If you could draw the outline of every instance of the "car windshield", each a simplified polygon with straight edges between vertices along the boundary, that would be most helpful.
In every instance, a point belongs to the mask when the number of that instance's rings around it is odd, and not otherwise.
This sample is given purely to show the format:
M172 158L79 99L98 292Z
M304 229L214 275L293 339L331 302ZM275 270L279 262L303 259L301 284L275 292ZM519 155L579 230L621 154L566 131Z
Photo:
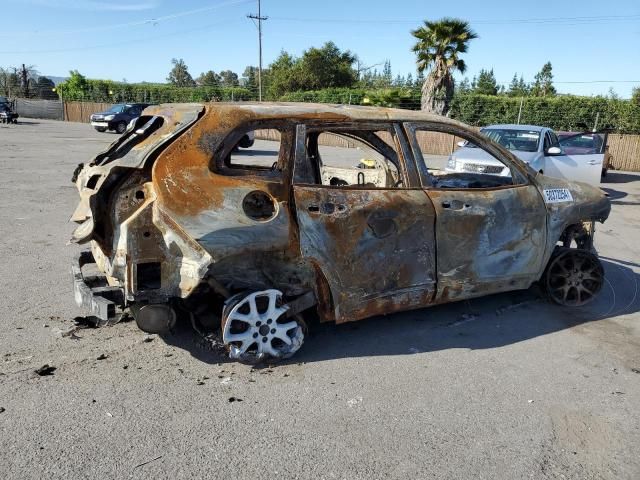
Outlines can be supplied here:
M490 139L498 143L509 150L529 152L534 152L538 150L538 145L540 137L540 132L538 131L511 129L490 129L486 128L480 130L481 133Z
M120 113L124 110L125 106L126 105L119 104L115 104L117 105L114 105L104 113L108 113L115 114Z

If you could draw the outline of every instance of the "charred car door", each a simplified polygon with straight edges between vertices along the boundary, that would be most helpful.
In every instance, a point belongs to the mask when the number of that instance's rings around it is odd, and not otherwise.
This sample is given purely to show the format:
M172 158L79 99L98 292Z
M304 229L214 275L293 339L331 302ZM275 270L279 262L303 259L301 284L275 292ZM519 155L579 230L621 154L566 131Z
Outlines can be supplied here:
M527 177L525 167L513 162L489 141L464 130L444 132L450 134L452 138L448 145L456 146L455 139L460 137L472 142L511 170L511 176L501 176L482 173L461 173L438 170L427 162L433 163L442 146L433 144L429 135L434 129L442 131L442 126L418 123L405 125L426 193L432 201L436 212L437 279L438 283L436 303L469 298L504 291L528 288L542 273L546 241L547 215L543 200L538 190Z
M303 258L313 263L321 270L329 285L337 322L345 322L380 314L420 307L431 302L435 291L435 243L434 230L435 212L429 199L417 185L417 173L414 166L406 164L407 148L400 131L393 124L351 125L310 125L297 126L293 192L300 235L300 247Z

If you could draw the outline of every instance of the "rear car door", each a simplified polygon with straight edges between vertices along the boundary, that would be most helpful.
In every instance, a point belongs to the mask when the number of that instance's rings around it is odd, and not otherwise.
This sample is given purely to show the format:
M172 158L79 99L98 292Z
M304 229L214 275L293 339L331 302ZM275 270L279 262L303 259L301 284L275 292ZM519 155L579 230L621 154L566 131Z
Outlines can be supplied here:
M554 132L547 132L548 140L545 140L545 174L554 177L564 178L571 181L583 182L596 186L600 185L605 152L603 143L599 143L597 138L586 138L582 139L579 137L590 137L591 134L582 134L571 136L559 140ZM547 142L552 146L559 147L563 153L556 155L547 155ZM580 139L585 146L589 143L589 148L579 148Z
M424 306L431 302L435 291L435 241L434 232L435 212L429 199L418 186L415 167L407 163L407 145L396 125L342 125L298 125L297 130L293 193L300 234L300 247L303 258L314 263L321 269L329 285L335 308L335 318L337 323Z
M517 166L505 157L485 139L480 137L473 138L467 133L452 126L448 132L427 123L415 123L405 125L426 194L432 201L436 213L437 291L435 302L440 303L474 297L504 291L527 288L538 279L542 271L546 241L546 211L543 200L536 187L528 179L523 168ZM448 172L441 168L447 156L452 154L459 137L470 141L510 169L510 177L480 173Z

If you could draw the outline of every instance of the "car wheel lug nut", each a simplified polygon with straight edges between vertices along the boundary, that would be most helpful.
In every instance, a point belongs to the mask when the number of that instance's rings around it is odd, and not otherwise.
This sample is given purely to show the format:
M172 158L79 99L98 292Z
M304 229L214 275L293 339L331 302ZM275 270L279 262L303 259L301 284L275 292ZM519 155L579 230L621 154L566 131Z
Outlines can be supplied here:
M253 336L253 338L257 338L258 337L258 333L254 333Z
M267 337L263 337L262 340L263 343L265 343L269 340L268 339Z
M271 334L275 334L276 333L276 329L274 328L272 329L271 330Z

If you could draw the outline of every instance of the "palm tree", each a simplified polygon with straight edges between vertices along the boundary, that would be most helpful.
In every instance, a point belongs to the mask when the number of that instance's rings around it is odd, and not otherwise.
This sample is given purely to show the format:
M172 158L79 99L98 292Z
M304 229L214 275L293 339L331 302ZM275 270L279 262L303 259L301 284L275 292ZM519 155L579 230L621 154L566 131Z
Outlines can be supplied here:
M466 21L452 18L444 18L436 22L425 21L423 26L411 32L418 40L412 49L417 55L417 69L421 73L430 68L431 69L422 86L421 110L443 115L448 112L450 101L453 95L454 81L452 74L455 69L464 74L466 67L465 63L459 55L466 52L470 41L478 37Z

